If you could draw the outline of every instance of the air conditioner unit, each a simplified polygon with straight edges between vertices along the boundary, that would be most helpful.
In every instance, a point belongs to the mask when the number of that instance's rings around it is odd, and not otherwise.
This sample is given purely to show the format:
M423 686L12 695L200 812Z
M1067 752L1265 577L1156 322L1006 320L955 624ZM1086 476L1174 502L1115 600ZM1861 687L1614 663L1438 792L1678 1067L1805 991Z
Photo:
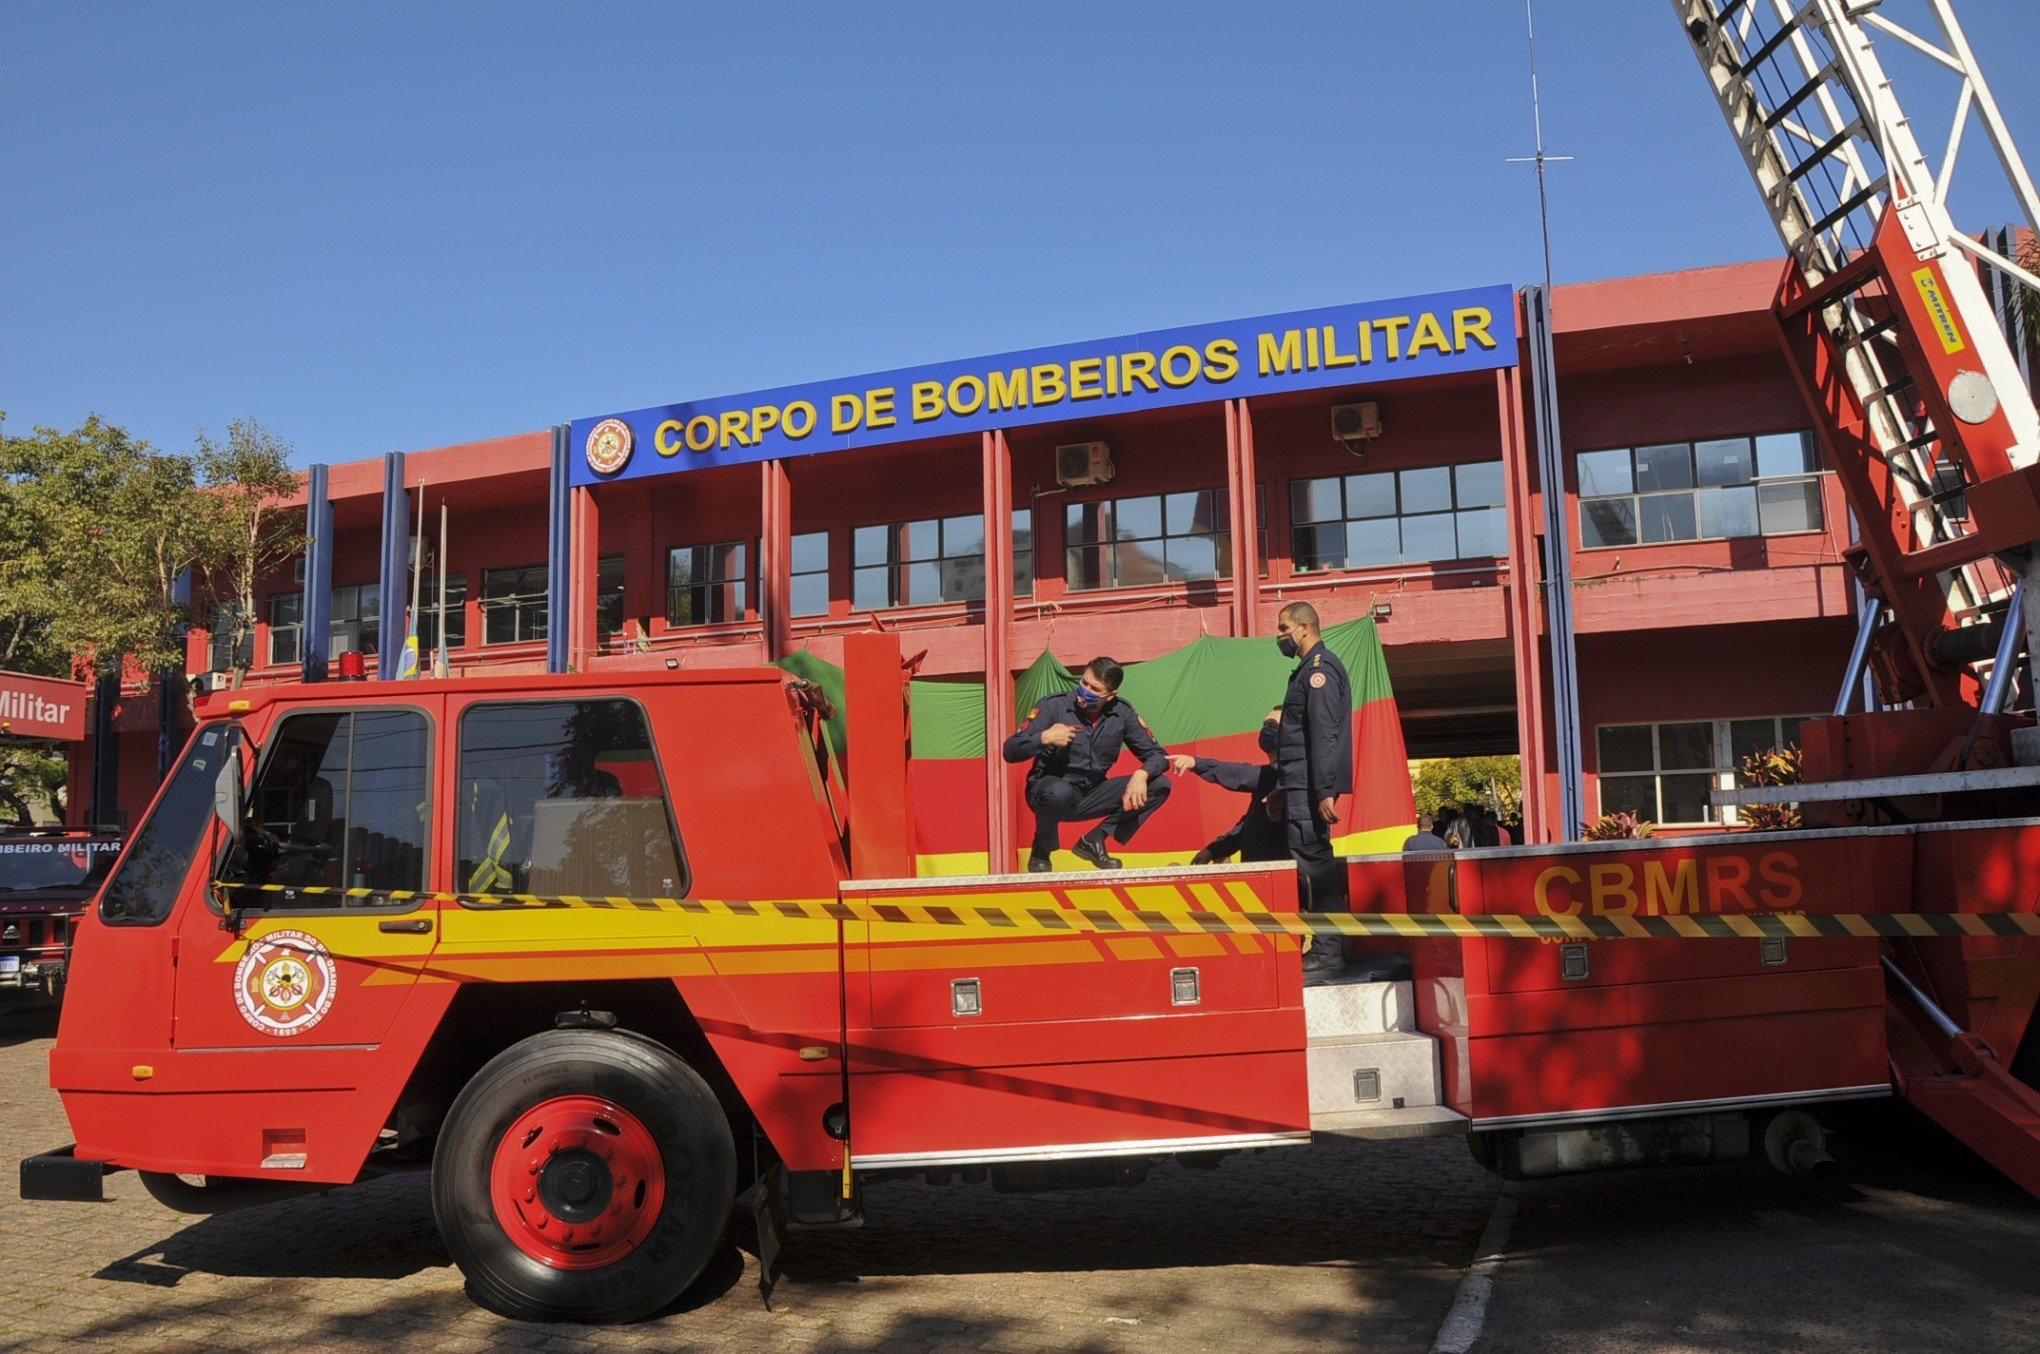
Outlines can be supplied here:
M1332 431L1335 438L1348 443L1366 441L1378 438L1382 432L1378 405L1372 401L1334 406L1331 411Z
M1102 441L1060 445L1056 450L1057 481L1064 487L1078 487L1102 484L1111 481L1115 472L1108 446Z

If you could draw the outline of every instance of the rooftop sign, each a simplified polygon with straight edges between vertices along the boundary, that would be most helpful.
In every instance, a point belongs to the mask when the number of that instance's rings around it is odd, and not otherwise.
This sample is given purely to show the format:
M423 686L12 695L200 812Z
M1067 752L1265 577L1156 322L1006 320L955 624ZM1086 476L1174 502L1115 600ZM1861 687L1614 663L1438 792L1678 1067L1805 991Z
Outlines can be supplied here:
M571 424L572 483L579 486L951 435L1274 393L1505 368L1517 362L1513 289L1489 287L1369 302L1078 343L580 419Z
M0 744L10 739L41 739L74 741L84 738L85 684L0 671Z

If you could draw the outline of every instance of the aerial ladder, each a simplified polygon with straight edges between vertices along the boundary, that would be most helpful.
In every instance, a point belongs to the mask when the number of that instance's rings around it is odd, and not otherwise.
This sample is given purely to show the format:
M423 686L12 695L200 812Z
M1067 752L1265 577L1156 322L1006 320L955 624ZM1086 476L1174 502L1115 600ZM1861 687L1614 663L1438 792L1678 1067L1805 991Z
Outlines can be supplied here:
M2029 383L2032 341L2017 294L2040 295L2040 278L2021 264L2014 231L1976 238L1956 228L1947 204L1961 146L1973 120L1981 125L2029 231L2040 231L2040 198L1948 0L1921 0L1907 9L1929 21L1906 28L1877 0L1672 0L1679 18L1789 257L1773 306L1787 359L1851 509L1858 536L1846 554L1864 598L1859 631L1832 718L1806 726L1806 784L1722 792L1723 802L1799 801L1811 826L2031 816L2040 800L2040 728L2013 707L2032 704L2040 622L2040 422ZM2040 992L2040 941L1973 937L1886 942L1887 1027L1894 1082L1912 1102L2030 1190L2040 1188L2040 1039L2025 1033ZM1938 165L1923 150L1880 56L1903 51L1944 71L1955 88L1953 117Z

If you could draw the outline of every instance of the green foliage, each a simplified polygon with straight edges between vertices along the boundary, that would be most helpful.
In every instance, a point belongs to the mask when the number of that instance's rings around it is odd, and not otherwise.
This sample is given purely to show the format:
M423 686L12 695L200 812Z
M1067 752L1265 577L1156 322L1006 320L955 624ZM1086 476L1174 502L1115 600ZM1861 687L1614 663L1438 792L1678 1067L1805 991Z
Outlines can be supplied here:
M67 760L61 752L33 745L0 748L0 819L21 825L61 821L64 813Z
M9 501L7 539L0 546L11 565L0 588L0 613L38 629L46 664L62 655L92 673L118 666L124 657L145 671L160 672L181 666L183 655L176 624L184 617L173 599L177 578L204 555L206 534L192 460L161 453L94 415L74 431L37 427L30 437L0 437L0 471Z
M1761 749L1743 758L1739 766L1739 778L1742 784L1754 786L1800 785L1802 778L1802 754L1796 744L1777 749ZM1750 831L1774 831L1801 828L1804 824L1799 807L1788 804L1756 804L1740 807L1739 816Z
M290 448L252 420L236 421L223 444L201 432L195 454L163 454L94 414L73 431L38 426L26 437L0 435L0 666L55 675L94 674L127 664L153 674L181 669L184 661L183 630L192 617L176 596L180 575L213 581L253 613L253 583L303 546L295 516L278 511L274 500L295 491L298 477L287 466Z
M1603 815L1585 827L1581 834L1582 840L1595 841L1644 839L1655 835L1656 824L1628 812Z
M1414 800L1417 812L1436 815L1443 806L1484 804L1501 821L1513 821L1520 817L1522 793L1520 758L1515 756L1484 756L1478 757L1422 760L1415 764L1412 776Z
M232 421L223 444L202 429L197 436L196 464L205 489L205 595L210 599L215 638L237 655L252 632L257 611L256 586L306 548L303 514L281 504L301 488L303 476L288 466L293 448L254 419Z

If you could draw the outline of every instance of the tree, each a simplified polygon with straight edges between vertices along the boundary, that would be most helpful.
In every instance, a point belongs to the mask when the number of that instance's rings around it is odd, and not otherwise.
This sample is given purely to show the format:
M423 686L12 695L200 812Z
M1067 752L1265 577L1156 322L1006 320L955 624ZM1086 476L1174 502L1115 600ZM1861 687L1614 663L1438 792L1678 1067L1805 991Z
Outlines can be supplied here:
M183 665L182 625L189 617L177 597L179 576L207 560L211 546L210 508L200 498L192 459L158 452L93 414L72 432L38 426L30 437L0 437L0 482L5 484L8 566L0 572L0 615L10 622L11 643L31 643L44 670L59 663L88 675L118 670L126 662L150 674L175 670Z
M69 763L62 753L43 746L26 745L12 748L0 747L0 816L23 826L42 821L61 821L65 813L65 790Z
M1520 759L1515 756L1483 756L1477 757L1421 760L1415 764L1411 782L1417 811L1434 815L1447 805L1485 805L1501 821L1513 821L1520 817L1522 793Z
M256 617L256 586L304 549L307 538L301 514L282 506L302 486L302 475L288 466L293 447L251 417L232 421L224 444L216 441L202 428L197 436L196 460L207 500L206 592L210 598L214 636L233 656L233 681L237 687L245 676L244 643L251 640Z

